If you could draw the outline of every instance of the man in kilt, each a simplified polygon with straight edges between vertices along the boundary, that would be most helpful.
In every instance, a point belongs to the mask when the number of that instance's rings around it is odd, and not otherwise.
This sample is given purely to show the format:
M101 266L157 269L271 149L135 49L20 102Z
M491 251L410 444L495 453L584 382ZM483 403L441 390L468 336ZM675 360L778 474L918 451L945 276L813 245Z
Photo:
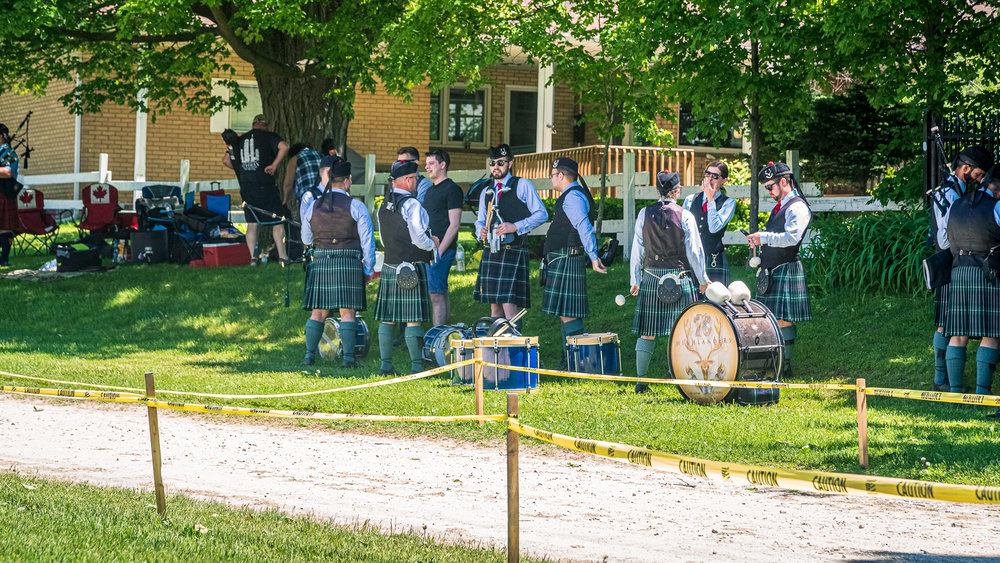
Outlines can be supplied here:
M489 162L491 185L480 193L478 216L474 227L480 239L487 243L483 253L474 290L474 300L491 305L491 316L501 318L512 318L520 308L530 307L530 296L528 284L528 252L523 246L524 238L528 233L548 220L548 215L534 186L530 181L513 176L510 172L513 155L507 144L490 147ZM495 237L495 249L490 246Z
M7 126L0 122L0 267L9 267L9 257L14 237L22 228L17 209L17 181L19 166L17 155L10 145L11 136Z
M587 259L594 270L600 273L608 273L597 254L596 240L593 220L595 216L594 201L589 190L578 182L578 164L570 158L559 158L554 161L550 176L553 188L561 193L555 204L553 218L545 240L543 254L545 277L542 309L545 313L559 316L562 322L561 327L564 346L567 337L583 333L583 318L588 315L586 279ZM564 349L560 370L565 370L567 366L567 357Z
M657 173L656 184L660 197L659 201L640 210L637 216L631 254L631 294L637 297L633 326L633 332L639 335L635 347L637 377L645 377L653 354L656 336L669 336L677 319L685 307L698 299L698 290L704 290L710 280L705 270L705 257L695 216L675 203L681 189L678 173L662 171ZM669 283L675 280L679 285L679 297L669 304L657 296L657 289L662 280ZM637 394L650 390L646 383L636 383Z
M993 375L998 359L998 344L1000 340L1000 288L996 284L996 270L992 270L993 279L988 279L986 258L992 248L1000 243L1000 171L995 166L978 190L970 190L951 205L947 233L953 260L944 335L950 339L946 354L947 372L950 392L963 393L967 391L962 382L966 359L966 348L969 338L982 338L976 356L977 375L976 394L990 395ZM993 172L999 175L995 178L991 177Z
M720 161L712 161L705 170L700 193L690 195L684 200L683 207L692 213L697 221L699 233L706 257L706 272L711 280L720 282L728 286L731 280L723 240L728 225L735 213L735 200L726 196L723 189L728 177L728 165Z
M305 328L306 350L303 365L314 365L325 322L330 310L339 308L340 318L339 333L343 350L342 367L349 368L357 367L355 351L357 333L356 312L366 310L365 286L373 277L375 246L372 221L365 205L349 195L351 183L351 164L339 157L325 156L322 163L330 169L330 180L323 193L316 199L308 189L303 195L301 211L301 235L303 243L313 247L307 275L303 308L312 312Z
M967 190L967 186L975 186L983 179L985 172L993 166L993 156L982 146L973 146L965 149L959 153L953 172L930 194L931 202L930 227L928 233L928 245L939 251L950 248L947 231L952 203L959 199ZM950 387L947 377L947 350L949 341L945 334L945 326L950 285L946 284L935 289L934 310L935 331L933 335L933 346L935 353L934 385L938 390L947 391Z
M411 374L422 370L422 351L419 340L422 335L421 322L429 320L431 312L426 271L426 265L435 255L440 240L430 234L428 215L415 196L418 183L416 162L406 160L393 162L390 174L393 189L386 197L378 211L379 231L385 253L374 317L380 322L378 331L381 362L380 375L396 375L392 360L393 331L395 323L405 323L404 337L411 361Z
M774 315L780 327L784 344L784 361L783 372L786 377L791 375L790 365L797 329L794 323L811 319L811 311L804 269L799 256L800 245L811 219L811 210L798 189L790 168L786 164L769 162L758 174L758 181L762 183L770 196L777 202L763 230L747 235L747 241L751 248L761 247L761 263L758 277L771 276L766 292L762 294L758 283L758 298Z

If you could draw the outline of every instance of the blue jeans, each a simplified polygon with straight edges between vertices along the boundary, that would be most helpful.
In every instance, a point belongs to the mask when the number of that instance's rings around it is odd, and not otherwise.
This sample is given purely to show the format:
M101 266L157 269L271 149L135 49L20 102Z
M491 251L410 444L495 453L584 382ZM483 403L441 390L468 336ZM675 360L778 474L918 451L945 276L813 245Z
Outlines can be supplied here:
M426 271L428 280L428 288L430 293L447 293L448 286L447 281L451 266L453 264L456 253L455 248L442 251L434 265L428 264Z

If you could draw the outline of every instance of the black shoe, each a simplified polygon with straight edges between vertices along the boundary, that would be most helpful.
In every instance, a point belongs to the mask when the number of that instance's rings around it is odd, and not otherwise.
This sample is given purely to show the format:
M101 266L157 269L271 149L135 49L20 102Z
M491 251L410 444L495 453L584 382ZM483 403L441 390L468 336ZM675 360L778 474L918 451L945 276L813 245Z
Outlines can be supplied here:
M350 369L354 369L359 367L357 362L355 361L349 361L343 360L342 363L341 367L344 368Z
M306 366L310 366L315 364L315 355L307 352L302 362L302 365Z
M944 384L936 384L935 382L934 387L935 391L944 392L950 392L950 388L948 385Z
M0 260L0 267L10 267L9 260Z
M995 419L1000 419L1000 408L997 408L999 409L995 412L986 416L987 419L992 419L997 420Z
M397 371L394 369L384 370L386 369L381 369L378 373L379 376L395 376L399 375Z
M636 383L635 388L635 393L640 394L649 392L652 390L648 384L639 382L641 383Z

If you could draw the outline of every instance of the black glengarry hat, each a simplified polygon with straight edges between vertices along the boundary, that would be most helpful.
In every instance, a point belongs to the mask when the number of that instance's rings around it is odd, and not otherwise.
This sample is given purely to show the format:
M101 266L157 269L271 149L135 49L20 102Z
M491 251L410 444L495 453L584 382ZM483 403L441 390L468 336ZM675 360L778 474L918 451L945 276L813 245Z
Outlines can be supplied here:
M500 144L495 147L490 147L489 152L489 158L494 160L504 158L512 160L514 156L508 144Z
M984 170L988 170L994 166L994 157L989 151L980 145L976 145L965 149L959 153L959 163L964 160L971 164L975 167Z
M338 156L336 161L332 165L330 171L330 178L339 178L351 176L352 171L350 162Z
M661 171L656 174L656 187L661 196L665 196L674 190L680 183L679 176L677 172Z
M780 177L792 174L791 169L785 163L779 162L778 163L770 162L761 169L758 175L758 182L765 183L771 181Z
M393 162L390 173L390 179L394 180L417 172L417 166L415 162L407 160L398 160Z
M554 169L559 168L571 171L574 175L578 175L578 166L577 162L567 157L561 157L556 159L553 163L552 168Z

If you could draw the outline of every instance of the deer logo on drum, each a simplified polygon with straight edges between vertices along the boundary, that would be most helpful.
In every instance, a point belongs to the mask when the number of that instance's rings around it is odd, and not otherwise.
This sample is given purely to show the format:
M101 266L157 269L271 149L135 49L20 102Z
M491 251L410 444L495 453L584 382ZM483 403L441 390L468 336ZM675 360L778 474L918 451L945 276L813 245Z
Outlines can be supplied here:
M726 370L721 361L716 372L710 376L712 360L712 356L723 347L723 339L721 333L722 326L721 320L707 315L697 315L693 322L685 324L684 329L685 337L682 344L689 351L699 358L694 362L701 370L703 380L722 380ZM711 344L711 348L704 356L695 344L701 339L697 337L707 337L707 341ZM689 365L686 369L686 374L694 380L697 376ZM692 325L696 326L694 338L691 333ZM703 392L709 392L711 388L703 387Z

